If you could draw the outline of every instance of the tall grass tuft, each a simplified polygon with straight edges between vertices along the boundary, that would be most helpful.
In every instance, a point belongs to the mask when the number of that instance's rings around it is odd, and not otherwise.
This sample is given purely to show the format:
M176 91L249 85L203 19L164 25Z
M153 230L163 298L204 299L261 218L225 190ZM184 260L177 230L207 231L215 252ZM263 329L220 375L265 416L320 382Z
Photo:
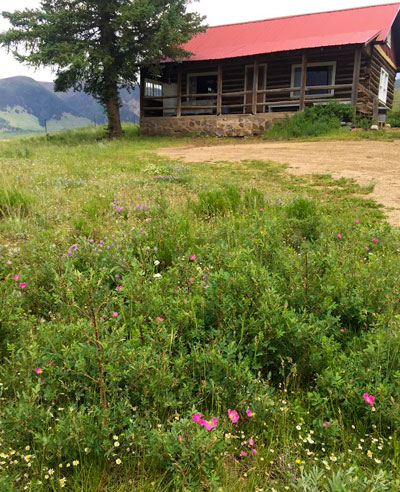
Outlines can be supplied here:
M8 188L5 186L0 188L0 218L19 218L24 217L29 214L30 206L33 200L32 196L24 190L15 188Z

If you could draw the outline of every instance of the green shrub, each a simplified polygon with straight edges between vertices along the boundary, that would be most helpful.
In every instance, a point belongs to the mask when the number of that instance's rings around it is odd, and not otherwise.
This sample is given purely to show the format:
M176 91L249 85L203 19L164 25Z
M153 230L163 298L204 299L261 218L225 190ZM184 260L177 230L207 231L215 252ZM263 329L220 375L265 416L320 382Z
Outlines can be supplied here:
M392 111L388 113L387 122L393 127L400 127L400 111L394 112L396 111Z
M334 101L324 105L316 105L311 107L307 107L305 111L296 113L292 117L287 116L284 120L279 121L274 124L271 129L266 132L265 138L276 139L285 139L318 136L340 128L342 122L351 123L354 118L354 113L351 105L343 104Z

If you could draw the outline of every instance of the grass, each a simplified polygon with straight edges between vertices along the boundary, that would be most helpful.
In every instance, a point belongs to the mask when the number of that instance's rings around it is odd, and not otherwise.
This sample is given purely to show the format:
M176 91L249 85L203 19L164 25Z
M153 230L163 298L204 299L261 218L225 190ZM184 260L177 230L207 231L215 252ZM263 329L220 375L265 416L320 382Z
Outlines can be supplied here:
M0 347L2 375L0 379L0 419L2 426L0 490L56 491L62 488L75 492L192 491L382 491L400 490L398 432L399 414L399 233L385 222L380 206L368 198L374 186L362 187L353 180L326 175L290 176L281 163L255 161L182 164L156 155L157 148L191 143L219 145L220 139L141 138L136 127L127 124L122 141L103 141L104 128L90 128L0 142ZM191 419L194 412L219 418L218 427L209 433ZM386 132L352 134L350 138L388 138ZM237 409L241 419L235 425L227 418L227 408ZM366 391L377 397L372 408L361 397Z

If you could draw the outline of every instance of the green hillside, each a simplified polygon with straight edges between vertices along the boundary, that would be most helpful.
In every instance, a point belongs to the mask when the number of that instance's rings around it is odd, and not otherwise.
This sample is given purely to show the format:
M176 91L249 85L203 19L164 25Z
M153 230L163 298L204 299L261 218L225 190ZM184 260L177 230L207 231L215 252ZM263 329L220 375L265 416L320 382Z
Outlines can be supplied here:
M87 94L70 91L63 93L55 93L51 82L38 82L28 77L13 77L0 80L0 135L27 133L44 132L47 126L48 131L61 130L87 126L92 123L97 124L106 123L107 119L103 109L100 104ZM121 119L125 122L137 122L139 110L139 96L138 91L127 92L122 90L121 97L123 104L121 111Z
M397 112L400 111L400 79L398 80L396 80L395 89L395 96L393 110Z

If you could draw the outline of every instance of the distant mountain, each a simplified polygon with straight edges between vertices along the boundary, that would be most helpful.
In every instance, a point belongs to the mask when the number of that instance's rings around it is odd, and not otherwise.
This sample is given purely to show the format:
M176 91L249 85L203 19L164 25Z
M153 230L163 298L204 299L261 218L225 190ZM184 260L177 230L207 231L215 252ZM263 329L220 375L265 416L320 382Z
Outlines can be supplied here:
M38 82L28 77L13 77L5 79L0 79L0 132L43 132L47 126L48 131L60 130L93 124L101 124L107 121L103 108L90 96L83 93L70 91L65 93L53 92L53 83ZM139 108L139 89L131 92L121 91L121 97L123 104L121 111L121 119L125 122L138 122Z
M400 79L397 79L395 83L395 88L400 89Z

